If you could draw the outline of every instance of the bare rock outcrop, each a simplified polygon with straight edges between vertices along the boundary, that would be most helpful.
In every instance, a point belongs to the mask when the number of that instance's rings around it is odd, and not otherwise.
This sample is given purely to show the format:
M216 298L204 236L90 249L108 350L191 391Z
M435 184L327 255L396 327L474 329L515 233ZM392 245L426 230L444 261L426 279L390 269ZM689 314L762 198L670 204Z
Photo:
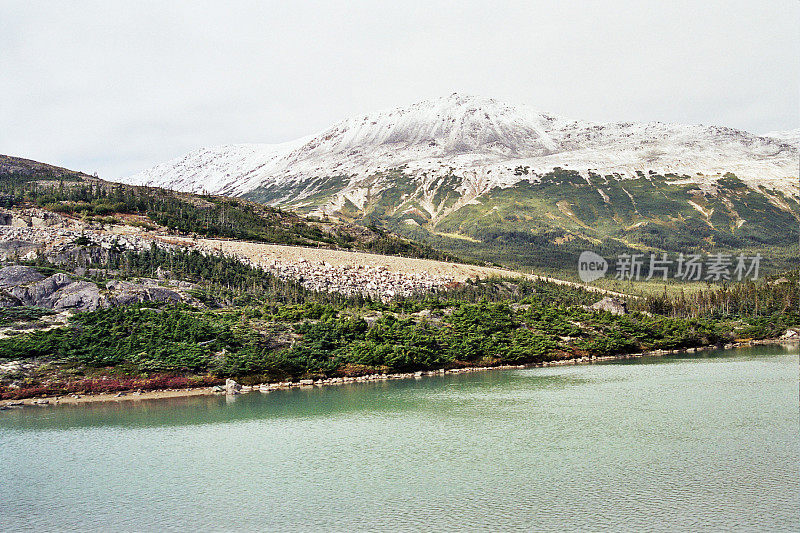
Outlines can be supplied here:
M31 267L16 265L12 265L0 269L0 288L6 289L37 282L46 277Z
M15 283L5 291L21 305L53 309L59 311L72 309L77 310L95 310L99 308L108 306L106 299L101 293L96 284L85 281L75 281L65 274L58 273L48 277L44 277L32 267L12 266L0 270L0 277Z
M784 339L800 339L800 328L790 328L786 330L786 332L779 338Z
M9 291L12 295L22 301L26 305L31 306L50 307L44 304L59 290L74 282L66 274L58 273L35 282L24 284L18 284Z
M227 379L225 385L225 390L226 394L231 395L235 395L240 394L242 389L242 385L241 385L232 379Z
M15 265L0 269L0 307L26 306L47 308L59 311L69 310L82 311L90 311L102 308L146 302L179 302L183 300L181 293L166 288L150 286L146 284L123 281L109 281L104 290L92 281L76 281L61 272L48 277L44 276L32 267Z

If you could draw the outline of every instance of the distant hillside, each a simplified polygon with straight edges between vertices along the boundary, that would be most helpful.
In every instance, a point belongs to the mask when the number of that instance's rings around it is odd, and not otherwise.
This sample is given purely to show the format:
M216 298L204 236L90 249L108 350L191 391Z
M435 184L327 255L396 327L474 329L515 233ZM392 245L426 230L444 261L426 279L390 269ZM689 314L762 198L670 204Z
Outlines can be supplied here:
M241 199L183 193L151 187L142 187L111 183L86 174L26 159L2 155L0 159L0 207L38 207L45 210L75 216L100 223L124 222L145 228L183 234L236 239L270 243L359 250L390 255L446 260L455 260L453 256L414 242L383 229L313 217L303 217L290 212Z
M592 173L587 178L573 170L557 169L535 180L525 180L509 187L492 189L480 198L436 220L414 204L419 201L412 193L385 195L365 204L364 217L386 221L387 226L439 248L485 260L501 257L510 264L573 269L578 255L584 250L592 250L608 258L623 253L644 253L655 252L707 254L726 251L733 253L763 253L766 265L782 268L800 267L798 246L800 209L797 196L764 187L752 188L732 173L718 179L711 185L701 185L683 176L650 174L624 180ZM403 171L397 171L396 183L402 184Z

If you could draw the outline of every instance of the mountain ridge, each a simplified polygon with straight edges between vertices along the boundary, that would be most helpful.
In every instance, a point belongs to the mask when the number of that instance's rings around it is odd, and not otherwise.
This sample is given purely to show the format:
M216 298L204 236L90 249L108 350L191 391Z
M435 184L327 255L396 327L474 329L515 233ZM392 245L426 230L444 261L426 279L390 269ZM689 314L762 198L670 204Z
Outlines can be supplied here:
M278 145L257 144L227 145L201 149L121 180L128 183L160 186L188 192L203 192L240 196L261 188L278 188L319 178L347 177L347 183L330 205L335 210L346 200L358 199L362 182L375 173L403 167L419 181L452 173L481 176L488 187L507 187L525 179L514 169L528 167L527 179L558 167L631 177L638 171L695 175L721 175L731 171L750 185L764 185L797 195L797 186L784 178L796 177L800 129L760 136L728 127L678 124L619 122L598 123L568 119L522 106L514 106L489 98L456 95L420 102L411 105L348 118L319 133ZM267 203L294 205L318 189L307 187ZM710 182L705 177L696 182Z

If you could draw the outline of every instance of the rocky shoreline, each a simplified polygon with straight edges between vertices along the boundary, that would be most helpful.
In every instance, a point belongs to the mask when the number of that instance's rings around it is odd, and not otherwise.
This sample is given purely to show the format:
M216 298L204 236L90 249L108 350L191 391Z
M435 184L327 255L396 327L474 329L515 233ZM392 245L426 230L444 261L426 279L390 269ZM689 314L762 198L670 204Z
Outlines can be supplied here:
M138 401L213 395L226 395L231 396L255 392L267 393L295 388L311 388L404 379L420 379L427 377L460 374L484 371L521 369L578 364L590 364L601 362L649 357L658 357L682 353L693 353L716 349L730 349L751 346L777 344L795 344L800 342L799 338L776 338L728 343L723 346L709 345L692 348L671 350L656 350L638 353L603 356L588 356L530 364L514 365L479 366L388 374L370 374L358 376L321 379L303 379L296 381L273 382L250 386L241 385L231 379L227 380L225 386L202 387L196 388L90 394L75 394L67 396L34 398L0 401L0 411L26 407L41 407L63 405L72 405L102 402Z

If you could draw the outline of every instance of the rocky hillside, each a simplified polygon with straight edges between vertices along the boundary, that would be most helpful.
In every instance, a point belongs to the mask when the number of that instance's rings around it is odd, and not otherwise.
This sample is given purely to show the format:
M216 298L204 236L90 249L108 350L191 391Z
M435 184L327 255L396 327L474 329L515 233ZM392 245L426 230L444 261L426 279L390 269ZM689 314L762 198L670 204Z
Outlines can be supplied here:
M800 148L800 128L796 128L796 129L784 131L777 131L771 132L764 134L764 137L772 138L780 142L788 144L796 148Z
M0 260L8 266L0 272L0 308L39 308L57 311L87 311L141 302L198 303L188 292L202 289L202 301L210 305L226 305L249 290L247 299L265 290L290 300L300 294L335 293L336 297L388 299L435 292L482 271L479 267L430 260L453 257L376 227L301 216L240 199L182 193L155 188L113 184L94 177L28 160L3 156L0 179ZM337 265L328 263L338 257Z
M48 226L46 219L55 213L99 227L112 225L128 225L162 234L190 235L283 244L366 251L382 254L452 260L454 257L377 227L331 220L326 217L302 217L292 212L267 206L243 199L185 193L151 187L132 186L112 183L80 173L21 158L0 155L0 225Z
M88 181L94 178L82 172L71 170L56 166L27 159L0 154L0 177L8 181L27 181L32 179L45 180L59 179L62 180L83 180Z

